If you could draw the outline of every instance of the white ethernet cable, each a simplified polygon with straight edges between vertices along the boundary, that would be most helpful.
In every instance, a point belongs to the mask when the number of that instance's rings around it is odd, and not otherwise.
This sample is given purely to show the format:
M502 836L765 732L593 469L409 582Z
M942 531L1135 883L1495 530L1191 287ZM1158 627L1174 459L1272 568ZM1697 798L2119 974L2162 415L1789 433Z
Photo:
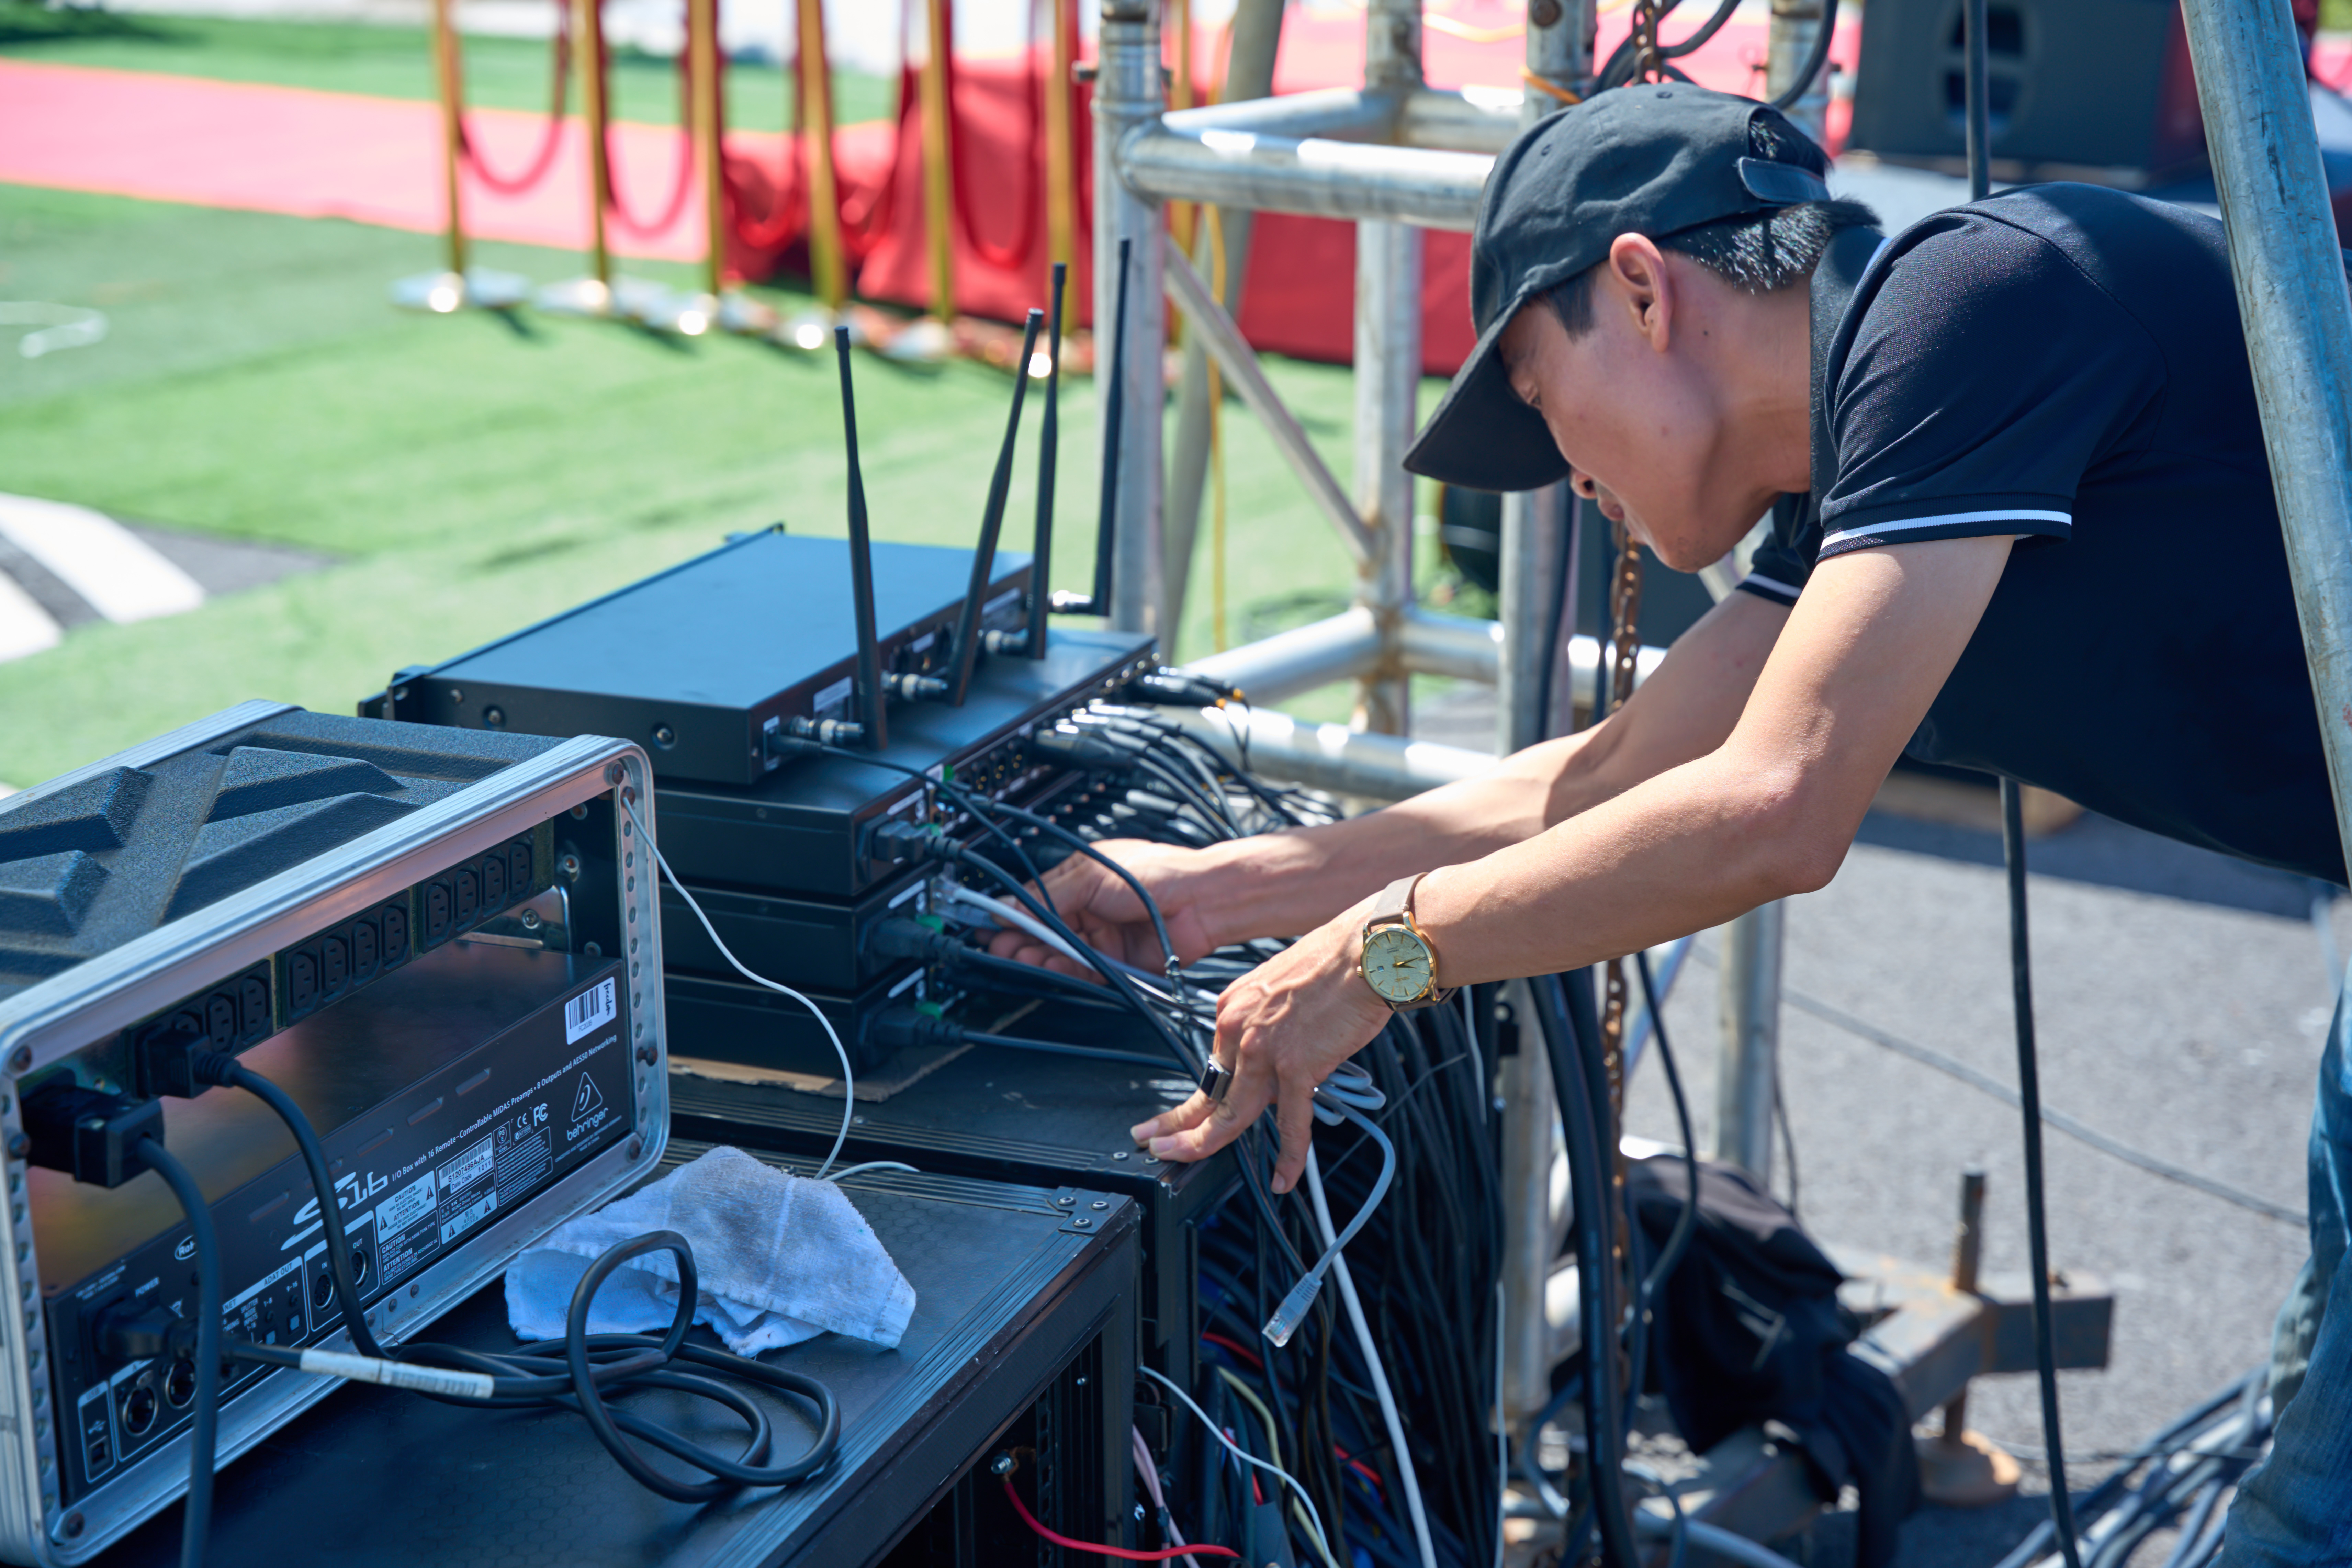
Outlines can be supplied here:
M1075 963L1093 967L1093 963L1059 934L1017 905L950 880L945 884L944 894L950 901L961 903L985 913L1001 926L1020 930Z
M653 857L659 870L689 908L722 957L744 978L801 1004L815 1017L835 1048L844 1073L844 1106L841 1126L829 1153L816 1174L823 1181L839 1156L853 1121L855 1102L855 1078L850 1058L832 1023L812 1000L794 989L760 975L744 965L720 939L702 908L672 870L625 793L615 795L636 828L639 840Z
M1351 1121L1380 1148L1382 1164L1370 1194L1348 1226L1335 1238L1325 1226L1325 1251L1285 1296L1262 1330L1263 1336L1277 1348L1286 1346L1319 1293L1326 1276L1380 1205L1391 1185L1398 1162L1393 1144L1366 1113L1380 1109L1386 1100L1367 1072L1354 1062L1344 1062L1314 1089L1314 1119L1327 1126Z
M1357 1342L1365 1359L1405 1495L1423 1568L1438 1568L1425 1508L1395 1400L1332 1224L1316 1153L1310 1143L1306 1168L1307 1187L1318 1228L1326 1240L1328 1259ZM1369 1202L1349 1227L1351 1235L1373 1205ZM1358 1112L1355 1118L1370 1131L1372 1125ZM1393 1165L1392 1149L1388 1157Z

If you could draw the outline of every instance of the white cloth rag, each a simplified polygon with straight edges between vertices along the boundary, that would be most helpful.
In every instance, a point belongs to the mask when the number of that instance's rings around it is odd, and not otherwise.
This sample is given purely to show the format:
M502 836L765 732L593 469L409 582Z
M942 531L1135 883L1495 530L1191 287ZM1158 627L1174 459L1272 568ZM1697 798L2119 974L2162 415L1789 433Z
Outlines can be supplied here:
M917 1296L865 1220L834 1183L791 1176L732 1148L720 1147L597 1212L571 1220L515 1259L505 1277L510 1327L526 1342L562 1338L572 1295L590 1264L611 1247L650 1231L675 1230L690 1243L699 1279L696 1322L709 1324L734 1352L746 1355L797 1343L829 1331L895 1348L909 1322ZM658 1331L674 1321L679 1292L677 1256L665 1249L645 1253L615 1271L598 1290L588 1317L591 1333Z

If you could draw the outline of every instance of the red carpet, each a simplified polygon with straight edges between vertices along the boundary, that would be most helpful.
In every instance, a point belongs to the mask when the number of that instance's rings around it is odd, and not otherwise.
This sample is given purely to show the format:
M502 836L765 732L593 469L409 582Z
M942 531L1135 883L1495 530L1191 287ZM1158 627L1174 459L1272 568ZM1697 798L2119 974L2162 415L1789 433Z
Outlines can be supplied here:
M438 232L445 224L436 105L198 79L0 60L0 182ZM1016 58L957 61L953 120L957 145L956 305L962 311L1011 320L1044 298L1046 266L1039 109L1044 73ZM1241 325L1260 348L1341 362L1351 353L1353 228L1346 224L1276 216L1261 218L1245 286ZM845 127L835 144L860 293L919 308L929 302L918 117ZM617 255L693 261L703 254L699 191L679 193L681 136L676 129L624 123L614 130L614 180L624 212L607 222ZM469 234L576 251L586 244L585 137L571 123L544 179L519 195L496 191L468 172L462 198ZM1430 15L1424 61L1433 86L1519 85L1519 12L1496 0L1461 0ZM1363 23L1356 12L1298 8L1286 24L1276 89L1286 91L1360 80ZM1449 372L1468 349L1466 235L1431 232L1426 245L1425 367ZM1682 65L1704 85L1756 91L1764 48L1762 25L1734 22ZM475 110L469 118L471 142L492 171L510 176L529 167L544 134L544 118L526 111ZM728 138L738 205L767 210L791 150L782 134L738 133ZM1081 198L1075 290L1087 318L1090 162L1087 93L1076 89ZM731 269L758 276L794 252L737 211ZM1859 31L1842 26L1833 56L1851 70ZM1603 57L1625 33L1622 9L1601 22ZM1214 40L1203 33L1195 58L1202 80L1213 68ZM797 190L776 227L796 231ZM1844 105L1832 105L1832 142L1842 139Z
M0 60L0 182L311 217L337 217L413 231L439 232L446 222L438 158L439 110L428 103L179 77ZM463 197L467 230L478 237L580 250L587 234L585 140L575 120L546 178L519 197L493 192L469 174ZM670 128L623 123L614 131L614 179L626 209L649 220L663 214L677 177L680 137ZM487 109L469 113L470 135L494 172L511 173L525 167L541 142L543 116ZM646 235L608 221L612 248L624 256L693 260L702 255L702 203L691 190L674 220ZM842 132L838 153L849 182L871 184L888 158L890 126L861 124ZM730 136L730 152L770 168L781 164L784 139L777 134L740 133Z

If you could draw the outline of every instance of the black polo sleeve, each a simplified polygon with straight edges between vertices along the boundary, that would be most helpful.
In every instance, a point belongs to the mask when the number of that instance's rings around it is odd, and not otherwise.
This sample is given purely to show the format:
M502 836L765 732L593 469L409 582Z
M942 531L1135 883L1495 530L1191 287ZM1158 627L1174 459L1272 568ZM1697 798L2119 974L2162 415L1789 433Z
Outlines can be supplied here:
M1817 561L1874 545L1990 534L2070 538L2077 485L2101 461L2139 449L2152 437L2167 383L2162 354L2146 327L2103 289L2059 245L1978 209L1961 209L1915 226L1880 255L1864 279L1830 353L1828 425L1838 472L1822 497Z
M1811 517L1809 497L1784 495L1773 505L1767 538L1754 551L1747 574L1738 585L1739 589L1783 605L1794 605L1810 574L1811 556L1807 546L1818 547L1818 525Z

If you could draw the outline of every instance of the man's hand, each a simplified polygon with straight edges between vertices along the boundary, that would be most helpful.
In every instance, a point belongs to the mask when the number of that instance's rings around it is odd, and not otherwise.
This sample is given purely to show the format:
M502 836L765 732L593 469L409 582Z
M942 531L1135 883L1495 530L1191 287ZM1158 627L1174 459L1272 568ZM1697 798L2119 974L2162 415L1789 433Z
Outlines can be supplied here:
M1166 961L1148 912L1129 884L1094 858L1075 852L1042 878L1042 890L1058 914L1083 942L1097 951L1158 974ZM1219 946L1204 921L1198 897L1204 852L1140 840L1109 840L1094 845L1096 851L1125 869L1152 895L1180 958L1189 963ZM988 944L991 953L1091 980L1100 978L1095 970L1072 961L1023 931L999 932Z
M1213 1103L1198 1090L1183 1104L1132 1129L1133 1136L1160 1158L1189 1162L1205 1158L1240 1136L1271 1103L1276 1106L1281 1147L1272 1186L1277 1194L1289 1192L1303 1173L1309 1144L1313 1090L1338 1065L1377 1037L1391 1013L1363 981L1359 969L1362 926L1371 909L1369 900L1328 923L1230 985L1222 995L1213 1056L1235 1074L1223 1102Z

